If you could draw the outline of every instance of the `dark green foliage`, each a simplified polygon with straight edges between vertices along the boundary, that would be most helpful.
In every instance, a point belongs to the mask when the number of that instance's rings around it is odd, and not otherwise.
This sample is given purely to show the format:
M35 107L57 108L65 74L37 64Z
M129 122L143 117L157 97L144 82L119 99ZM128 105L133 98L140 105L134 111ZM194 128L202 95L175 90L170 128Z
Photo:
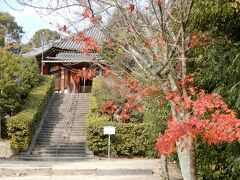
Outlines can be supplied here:
M130 157L139 156L143 157L150 156L156 156L156 153L154 149L155 144L154 140L150 139L150 134L147 123L142 123L138 124L132 123L124 123L110 122L108 117L104 116L100 116L91 114L88 118L87 127L87 144L90 150L96 155L107 155L107 150L108 136L103 134L103 125L111 125L116 127L116 135L111 135L111 152L112 156L117 157Z
M215 92L220 94L223 98L226 103L233 109L237 110L240 118L240 43L234 43L223 38L220 38L203 48L196 49L192 52L194 56L198 56L198 58L195 62L189 63L189 71L193 72L196 82L200 89L204 89L209 93Z
M9 114L10 112L12 113L16 113L20 108L22 99L24 99L32 88L38 84L39 82L38 67L34 59L30 58L23 58L7 51L2 49L0 49L0 91L1 89L0 98L0 107L3 115Z
M209 146L209 145L197 142L196 144L197 164L198 174L198 178L202 180L218 180L222 179L231 180L237 180L240 176L240 144L237 142L235 142L229 145L229 144L224 143L217 145L213 145Z
M211 42L207 47L199 47L193 50L191 55L194 57L197 57L197 61L189 63L189 71L194 73L196 84L200 89L203 89L209 93L215 92L220 94L225 102L233 109L235 109L238 113L238 117L240 117L240 51L240 47L239 43L235 43L222 37L220 37ZM237 179L237 177L240 177L239 170L240 166L239 161L240 163L240 147L239 143L227 144L221 144L214 146L209 146L205 144L198 142L196 146L197 158L197 165L198 175L199 179L209 180L216 179Z
M37 31L36 31L34 35L33 36L32 40L33 42L36 47L40 47L42 46L42 42L43 40L45 45L51 43L49 42L54 41L60 39L60 34L58 32L49 30L50 29L41 29Z
M204 32L209 39L209 44L205 47L198 47L193 49L189 55L197 60L193 62L189 62L188 67L189 72L194 73L196 84L199 88L203 89L209 93L215 92L220 94L225 102L233 109L235 109L240 117L240 43L239 45L240 36L239 32L240 26L240 3L234 0L218 0L214 1L206 0L195 1L194 10L192 14L192 23L193 31L199 33ZM239 143L226 144L224 143L212 146L198 142L196 143L197 161L198 178L206 180L211 179L231 179L238 179L240 176L239 172L240 166L240 147Z
M40 120L45 107L46 107L48 102L49 98L52 94L54 87L53 81L51 77L43 76L40 83L36 88L32 89L27 98L22 108L22 109L18 114L7 119L7 126L8 134L11 140L11 147L14 151L19 152L25 151L27 150L30 143L33 135Z
M6 139L8 138L7 129L7 121L5 117L2 117L1 122L1 127L0 125L1 129L1 138Z
M18 41L20 33L23 33L22 27L18 26L18 25L15 20L13 16L12 16L8 13L4 12L0 12L0 47L4 47L4 39L6 32L12 35L12 37L14 41Z
M199 31L216 36L223 36L227 35L229 39L236 39L240 40L240 35L239 31L240 27L240 2L235 0L195 0L194 3L193 9L191 17L191 25L194 30L194 32Z
M151 133L157 135L164 134L164 133L167 128L167 120L171 113L170 110L170 108L165 101L160 102L158 101L160 100L155 97L149 97L144 99L144 105L145 109L144 114L144 122L149 124Z
M149 133L150 137L149 140L152 140L152 144L156 144L156 141L159 136L164 134L164 133L167 128L167 118L169 117L170 113L170 109L167 105L166 102L161 102L158 101L160 100L155 97L149 97L144 99L144 118L143 116L144 121L147 125ZM160 105L159 103L160 103L162 104ZM162 106L161 108L159 107Z

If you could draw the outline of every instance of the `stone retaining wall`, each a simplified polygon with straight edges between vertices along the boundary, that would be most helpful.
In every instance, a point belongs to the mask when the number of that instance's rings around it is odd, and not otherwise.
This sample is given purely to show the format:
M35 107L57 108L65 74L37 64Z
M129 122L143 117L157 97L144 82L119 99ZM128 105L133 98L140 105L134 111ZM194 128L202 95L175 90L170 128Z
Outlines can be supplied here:
M8 158L12 156L14 154L10 147L10 141L8 140L0 140L0 158Z

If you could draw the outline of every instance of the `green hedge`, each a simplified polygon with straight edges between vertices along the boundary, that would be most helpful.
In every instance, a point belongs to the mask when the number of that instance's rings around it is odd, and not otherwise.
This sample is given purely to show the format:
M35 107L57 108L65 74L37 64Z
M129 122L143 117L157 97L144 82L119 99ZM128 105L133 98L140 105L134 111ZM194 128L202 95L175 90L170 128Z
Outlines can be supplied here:
M154 149L155 144L150 137L148 127L148 125L144 123L137 124L135 123L126 123L110 122L108 116L100 116L91 114L88 118L87 127L87 144L90 150L96 155L102 156L107 154L107 150L108 136L103 134L103 126L107 125L111 125L116 127L116 134L111 136L111 152L112 156L117 157L132 157L136 156L143 157L149 157L155 155L156 157L156 153Z
M106 125L111 125L116 127L116 135L111 135L111 152L112 156L117 157L135 157L133 156L150 157L157 156L157 153L155 151L155 140L151 134L149 130L149 125L146 123L127 123L111 122L109 116L101 115L100 104L98 103L98 99L93 95L90 100L90 111L88 115L88 118L86 126L87 136L87 144L90 150L96 155L102 156L107 154L108 136L103 134L103 127Z
M40 120L45 107L46 107L50 96L52 95L54 89L54 85L53 80L51 77L47 76L43 76L41 80L41 82L36 88L32 89L23 105L22 109L18 114L7 119L7 128L8 134L11 140L11 148L16 152L20 152L25 151L27 150Z
M111 153L113 157L132 157L136 156L143 157L156 157L157 155L155 150L156 136L154 137L150 129L149 123L130 123L112 122L109 116L102 115L100 107L101 102L102 90L103 86L99 77L94 78L92 91L93 95L90 100L90 111L88 115L88 119L86 124L87 138L87 144L90 150L96 155L105 156L107 153L108 136L103 134L103 127L106 125L111 125L116 127L116 134L111 136Z

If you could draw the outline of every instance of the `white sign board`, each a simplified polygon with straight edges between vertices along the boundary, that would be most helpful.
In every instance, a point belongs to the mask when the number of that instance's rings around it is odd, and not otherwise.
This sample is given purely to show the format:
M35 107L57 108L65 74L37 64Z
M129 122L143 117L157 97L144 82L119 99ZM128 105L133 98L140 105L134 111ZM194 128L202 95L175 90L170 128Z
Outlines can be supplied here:
M107 135L105 134L110 135L115 134L115 127L113 126L104 126L104 134Z

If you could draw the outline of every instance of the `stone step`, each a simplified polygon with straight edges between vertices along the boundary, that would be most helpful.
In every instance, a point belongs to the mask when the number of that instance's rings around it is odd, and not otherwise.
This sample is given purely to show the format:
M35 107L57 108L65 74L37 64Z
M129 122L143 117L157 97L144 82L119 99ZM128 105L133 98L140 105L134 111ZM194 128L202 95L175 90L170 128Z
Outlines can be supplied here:
M90 99L88 98L77 98L73 99L70 103L70 100L68 99L63 100L61 99L55 99L52 104L53 105L58 105L56 106L63 105L67 105L74 104L83 103L90 102Z
M69 123L67 124L74 123L80 123L81 125L85 123L85 119L84 121L83 118L77 117L74 118L74 117L65 119L57 118L46 118L44 122L44 124L64 124Z
M57 97L55 98L54 99L54 103L56 101L60 101L61 103L61 101L65 102L69 102L70 98L71 97L64 97L66 98L59 97L61 98ZM87 96L83 97L84 96L80 97L72 97L72 101L73 103L74 101L73 100L88 100L91 98Z
M73 107L61 106L57 106L49 108L49 111L61 111L66 112L68 110L69 111L70 110L74 110L74 111L83 109L84 110L89 110L89 107L88 107L81 105L74 105Z
M55 112L56 113L47 114L46 118L52 119L50 118L55 119L53 118L57 119L66 117L66 114L67 113L63 113ZM88 113L86 112L82 113L76 112L74 113L69 113L67 116L67 117L71 117L72 119L73 117L76 118L74 117L83 118L87 117Z
M41 142L42 140L42 142L46 141L44 142L50 141L65 140L74 140L79 141L87 138L86 137L85 135L81 135L80 133L78 134L74 134L67 136L62 136L60 137L56 135L52 136L54 135L46 136L42 136L38 137L37 142Z
M89 102L87 101L83 101L85 102L81 102L69 104L61 104L61 102L59 102L55 104L51 104L50 110L51 109L55 109L61 107L67 108L67 107L71 108L69 107L84 107L89 108Z
M85 115L89 113L87 112L75 111L67 112L63 111L65 112L61 112L54 110L53 111L49 111L47 115L47 116L51 117L54 116L58 116L56 115L61 116L66 116L66 112L68 115L76 115L74 114L81 115Z
M46 125L46 124L42 127L41 131L47 131L51 132L55 130L56 132L56 129L60 129L63 130L61 129L66 128L66 126L58 125L54 126ZM71 127L67 127L68 131L69 129L75 131L76 130L77 131L81 130L85 130L85 127L82 125L78 126L80 125L74 125Z
M32 152L32 155L41 154L57 154L55 153L62 154L83 154L87 151L86 150L85 148L73 149L60 149L57 148L53 149L38 149Z
M33 158L40 159L45 158L50 159L56 157L56 146L58 147L57 150L57 154L63 158L77 158L84 157L88 154L86 150L86 135L85 124L89 110L89 101L91 94L73 94L75 95L67 94L55 94L53 102L45 118L43 125L39 134L34 148L33 149L32 154L33 154L30 158L35 159ZM72 97L71 102L69 102L71 95ZM61 144L57 145L56 144Z
M44 124L47 123L45 124L50 123L52 123L57 124L55 123L62 124L60 123L65 124L66 122L70 123L72 122L75 123L85 123L87 118L86 116L86 118L80 117L74 117L66 118L62 118L50 117L52 118L47 118L44 120Z
M69 93L70 94L66 94L62 95L64 94L58 95L60 94L55 94L54 98L61 98L59 99L64 98L65 98L76 97L74 98L79 97L90 97L91 95L91 93L86 94L88 93L82 94L77 93L73 94Z
M36 142L36 146L42 146L40 147L47 146L56 146L57 143L61 143L65 144L68 142L60 142L62 141L58 142L59 141L55 142ZM82 143L86 141L84 140L82 140ZM78 142L79 142L79 141L78 140Z
M79 133L80 134L71 134L67 136L63 136L59 137L56 133L56 135L51 135L49 136L45 135L39 136L37 140L38 142L41 141L51 141L55 140L70 139L78 140L85 139L86 137L86 136Z
M62 109L66 110L67 108L70 109L81 109L79 108L89 109L89 108L88 104L86 107L86 103L80 103L82 104L77 103L79 104L74 104L70 106L61 105L59 106L51 106L50 110L53 109Z
M52 137L38 137L37 142L37 143L44 142L42 143L47 142L56 142L60 141L59 142L67 140L70 142L71 142L71 140L81 141L82 140L86 139L86 136L76 135L72 135L72 137L56 137L58 136Z
M60 140L58 141L65 140L71 140L80 141L86 139L86 136L80 135L73 135L69 136L64 136L60 137L56 136L51 136L47 137L47 136L38 137L37 142L46 142L50 141L54 142L52 141L56 141Z
M89 110L89 108L83 108L79 107L75 108L69 108L67 111L67 108L63 107L65 108L50 109L48 113L64 113L65 116L65 113L71 114L69 113L84 112L88 112Z
M55 110L53 111L49 111L47 115L47 117L59 116L62 117L68 117L72 115L72 116L75 115L84 115L88 114L89 111L87 110L72 110L69 112Z
M77 154L50 154L45 153L45 154L34 155L30 156L32 160L34 159L38 160L36 159L41 160L60 160L61 157L61 160L76 159L76 160L79 159L86 159L94 156L91 154L82 153L81 155L81 153ZM34 157L36 158L33 158Z
M79 112L85 111L88 112L89 110L89 108L81 107L73 108L69 108L68 111L66 107L61 108L63 107L57 107L59 108L55 108L49 109L48 114L51 113L57 113L66 115L64 114L68 113L69 114Z
M79 142L77 143L65 143L59 144L58 143L58 147L63 148L73 148L77 147L75 148L82 147L86 147L86 143L84 142ZM33 148L47 148L49 149L54 148L52 149L56 148L56 144L57 146L56 142L55 144L47 145L37 145Z
M85 147L71 148L66 149L58 148L58 146L54 147L56 148L49 149L45 148L47 149L43 148L36 148L32 153L32 154L43 153L49 152L50 153L54 153L58 152L67 153L67 152L69 153L73 152L71 153L85 152L86 150L86 148Z
M48 146L47 145L45 146L38 146L40 145L35 146L34 150L35 149L43 149L47 150L45 149L51 150L56 149L57 146L59 150L60 149L63 149L61 150L68 149L84 149L82 148L86 149L86 143L82 142L84 143L77 145L70 145L72 144L68 145L64 144L56 145L56 144Z
M86 121L81 118L77 118L76 116L76 118L60 119L56 120L58 119L45 119L43 126L44 125L46 124L47 125L49 124L54 126L57 125L61 125L65 126L66 125L70 125L70 126L72 125L85 126L86 122Z
M46 126L44 127L43 127L40 133L42 132L53 133L64 132L68 131L66 132L70 131L75 132L85 131L85 127L81 126L75 127L71 127L73 128L67 127L67 128L59 126L56 128L48 126L48 127Z
M63 117L65 116L59 117L61 116L57 116L53 117L55 116L47 117L45 118L44 122L58 122L65 121L69 120L77 122L85 122L87 117L87 113L86 115L82 116L84 115L72 115L69 117Z
M62 148L75 147L77 147L86 146L86 142L80 142L76 143L66 143L60 144L58 145ZM47 146L42 146L40 147L47 148L56 147L56 144L51 145L50 146L48 145L49 146L45 145ZM37 146L35 147L39 147L41 146Z
M70 129L74 130L79 129L85 129L85 128L84 124L80 125L73 125L75 124L69 126L69 124L63 125L65 124L54 124L48 123L50 124L45 124L42 126L42 130L41 131L49 130L54 131L54 130L57 131L64 129Z
M67 150L79 150L86 149L86 145L82 144L84 145L78 146L63 146L59 145L43 146L37 146L33 149L35 150L39 150L43 151L48 150L52 151L57 149L56 148L59 150L64 150L62 151Z
M50 123L45 123L42 127L42 129L50 128L59 129L66 129L64 128L70 129L83 128L85 127L85 123L78 124L76 123L55 123L51 122L53 123L48 122Z
M85 126L86 122L84 121L80 118L79 119L77 118L73 119L75 118L71 118L67 119L63 119L65 120L58 119L60 120L47 119L45 120L43 125L48 125L57 126L55 125L62 126L60 125L64 126L66 125L73 126L71 125L81 126Z
M73 95L75 94L67 94L69 95L59 96L55 95L54 98L59 99L64 99L65 98L66 99L71 97L80 98L84 98L88 97L88 98L92 96L88 94L82 95L84 94L81 95L77 94Z
M75 118L63 119L65 120L61 119L54 119L50 118L52 119L46 119L44 122L44 124L56 124L54 125L59 124L57 125L65 124L63 125L67 124L69 125L79 123L79 125L84 125L85 123L85 121L81 118Z
M89 107L89 104L90 100L81 100L75 99L75 100L71 102L67 101L55 101L51 104L51 108L54 107L58 107L63 106L68 107L66 106L70 107L76 105L84 105L88 107Z
M68 131L75 132L81 132L85 131L85 127L81 126L80 127L70 128L58 128L46 127L42 128L42 129L40 133L40 134L44 134L47 133L45 134L54 133L63 133L61 134L66 133L70 132Z
M58 133L65 134L71 132L69 131L74 132L81 132L85 131L85 128L81 126L81 127L74 128L70 129L69 127L65 128L59 128L49 129L51 128L46 129L49 130L45 132L45 127L42 131L41 130L39 134L48 134L52 133L54 134Z
M87 160L93 157L93 155L91 154L83 154L85 155L81 155L76 157L75 156L73 157L69 156L71 157L61 157L57 156L56 158L56 155L54 156L47 157L43 155L34 155L26 156L22 156L19 158L24 160L31 161L73 161L78 160L76 161L83 160ZM38 170L38 175L40 170L41 172L41 170L42 169ZM49 173L50 177L52 173ZM87 172L92 172L88 170ZM76 170L73 171L76 172ZM61 169L60 172L62 171ZM61 174L64 175L66 174ZM16 172L15 174L17 174ZM43 174L42 172L41 174Z
M64 137L60 138L56 137L48 138L40 138L37 140L37 144L52 143L56 143L60 142L59 143L63 142L65 144L67 142L71 143L78 142L84 142L85 139L86 141L86 137L74 136L70 137L72 138Z
M61 137L60 135L59 137L60 133L51 133L53 134L49 133L45 133L39 134L39 135L38 139L49 138L53 138L51 139L56 138L60 138L60 139L64 137L74 136L72 137L76 138L75 137L83 138L81 137L86 137L85 134L86 133L75 132L67 135L69 135L70 136L64 135L67 133L61 133Z

